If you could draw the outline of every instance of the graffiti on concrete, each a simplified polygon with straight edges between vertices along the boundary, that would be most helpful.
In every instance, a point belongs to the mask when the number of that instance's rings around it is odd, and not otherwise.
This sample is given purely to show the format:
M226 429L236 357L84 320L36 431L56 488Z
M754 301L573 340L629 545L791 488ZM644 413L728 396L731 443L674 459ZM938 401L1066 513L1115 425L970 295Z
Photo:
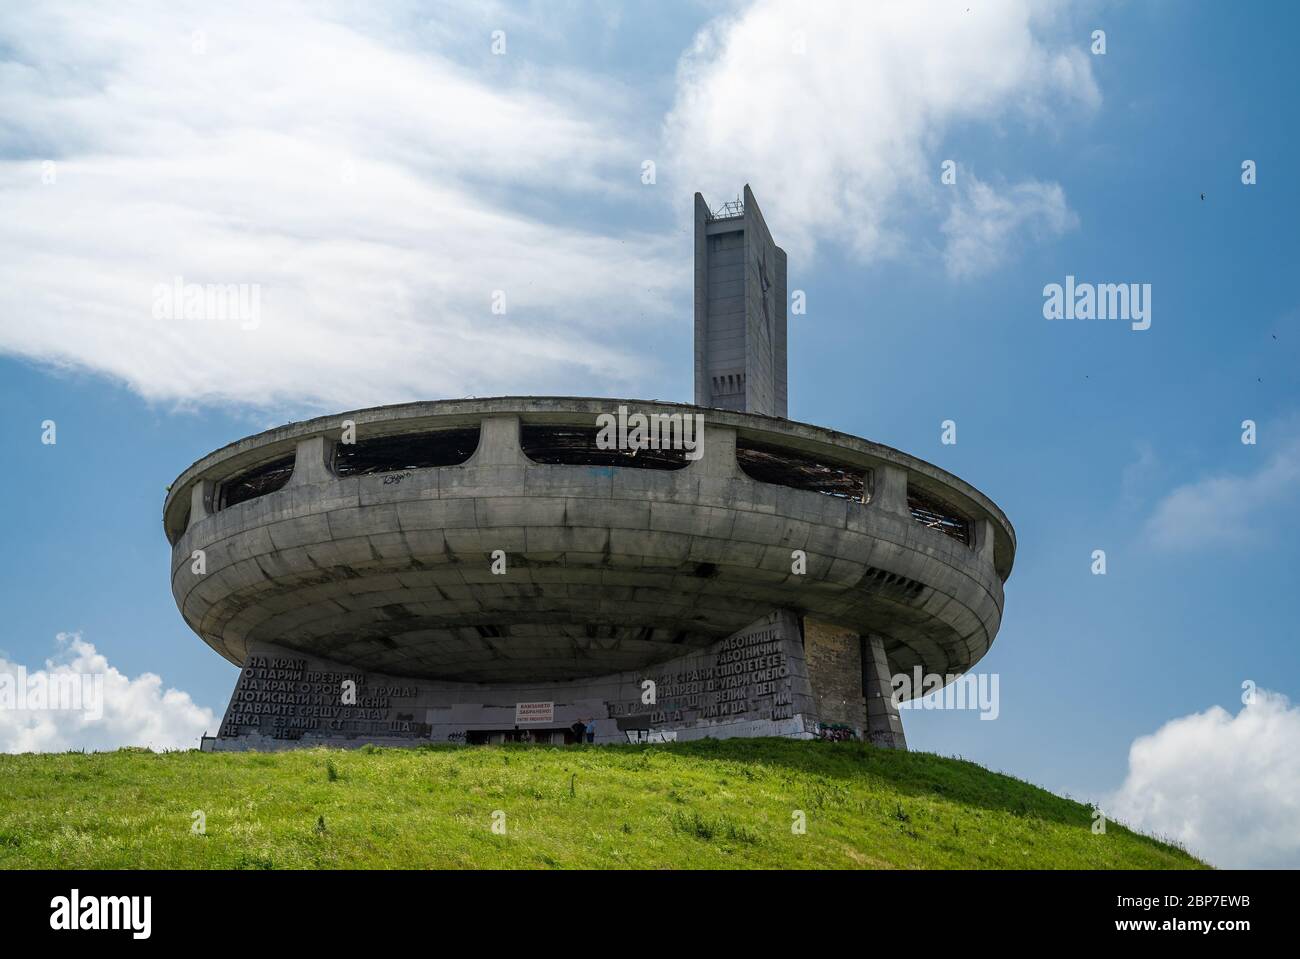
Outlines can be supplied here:
M823 723L819 722L816 726L815 734L818 739L830 741L851 741L859 738L858 732L852 727L842 723Z
M673 742L677 740L677 731L667 730L630 729L625 731L629 743L658 743Z

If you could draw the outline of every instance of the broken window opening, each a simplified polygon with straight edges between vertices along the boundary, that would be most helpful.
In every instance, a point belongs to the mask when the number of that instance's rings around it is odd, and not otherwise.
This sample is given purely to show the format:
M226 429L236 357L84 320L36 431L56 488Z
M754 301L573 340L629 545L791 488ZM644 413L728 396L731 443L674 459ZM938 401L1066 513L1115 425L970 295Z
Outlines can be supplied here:
M599 430L593 427L522 424L520 431L521 447L526 457L537 463L551 465L589 465L664 470L677 470L688 466L687 449L599 449L596 442Z
M914 520L929 528L937 530L965 544L970 546L970 524L953 506L940 498L921 491L909 484L907 491L908 507Z
M292 475L296 455L291 454L262 464L223 482L221 486L218 509L225 509L264 495L277 491L286 485Z
M820 493L861 503L869 501L868 469L818 458L789 450L757 443L737 438L736 461L746 476L761 482Z
M479 444L480 430L478 426L364 439L350 444L339 443L335 448L334 473L340 477L377 474L419 469L461 465L473 455Z

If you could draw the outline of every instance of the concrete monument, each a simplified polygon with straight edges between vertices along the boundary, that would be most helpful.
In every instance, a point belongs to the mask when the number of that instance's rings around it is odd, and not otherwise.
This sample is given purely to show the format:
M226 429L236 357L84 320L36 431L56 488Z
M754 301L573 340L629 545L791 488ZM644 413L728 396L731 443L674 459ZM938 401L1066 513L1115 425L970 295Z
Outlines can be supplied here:
M194 463L173 483L164 508L173 594L187 624L240 671L229 707L207 749L435 742L572 741L575 722L594 722L597 742L650 742L736 736L863 738L883 746L906 747L890 677L913 671L960 675L985 655L997 632L1015 549L1012 525L988 498L955 476L905 453L839 432L786 419L786 263L746 186L743 201L713 212L696 196L696 405L583 398L512 397L415 403L362 410L293 423L237 441Z

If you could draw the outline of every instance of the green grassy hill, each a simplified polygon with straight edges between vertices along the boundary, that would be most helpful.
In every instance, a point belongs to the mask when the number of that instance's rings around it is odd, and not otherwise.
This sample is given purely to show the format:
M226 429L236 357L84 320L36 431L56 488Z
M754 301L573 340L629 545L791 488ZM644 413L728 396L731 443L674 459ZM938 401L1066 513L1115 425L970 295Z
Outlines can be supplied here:
M580 747L427 747L418 749L304 750L275 754L124 751L0 756L0 868L324 868L345 867L932 868L1196 868L1204 865L1179 849L1109 823L1104 835L1093 835L1091 808L964 761L873 748L862 744L758 740L728 740L649 746ZM792 833L796 809L806 816L806 833ZM204 812L206 833L193 832L195 811ZM494 814L506 832L493 832Z

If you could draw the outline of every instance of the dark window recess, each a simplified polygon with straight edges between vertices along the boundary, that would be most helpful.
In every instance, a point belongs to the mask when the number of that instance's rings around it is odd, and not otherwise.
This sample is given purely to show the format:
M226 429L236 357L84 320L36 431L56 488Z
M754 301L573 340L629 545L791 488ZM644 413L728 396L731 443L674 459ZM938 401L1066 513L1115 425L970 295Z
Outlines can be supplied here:
M337 443L335 450L334 471L338 476L368 475L415 469L460 465L467 461L477 449L480 431L478 427L470 427L359 440L352 444Z
M935 529L965 544L970 545L970 531L968 521L957 512L955 507L939 498L922 492L909 484L907 492L908 507L914 520L930 528Z
M664 470L677 470L689 465L685 449L598 449L596 443L599 431L596 427L558 426L522 424L520 432L521 445L525 456L537 463L553 465L592 465Z
M293 454L263 464L236 476L222 483L219 508L224 509L278 490L285 486L293 471L295 458Z
M815 492L865 503L867 468L823 460L786 449L754 443L737 438L736 459L743 472L751 478L761 482Z
M741 372L716 375L712 377L713 389L714 396L735 395L743 394L745 390L745 374Z

